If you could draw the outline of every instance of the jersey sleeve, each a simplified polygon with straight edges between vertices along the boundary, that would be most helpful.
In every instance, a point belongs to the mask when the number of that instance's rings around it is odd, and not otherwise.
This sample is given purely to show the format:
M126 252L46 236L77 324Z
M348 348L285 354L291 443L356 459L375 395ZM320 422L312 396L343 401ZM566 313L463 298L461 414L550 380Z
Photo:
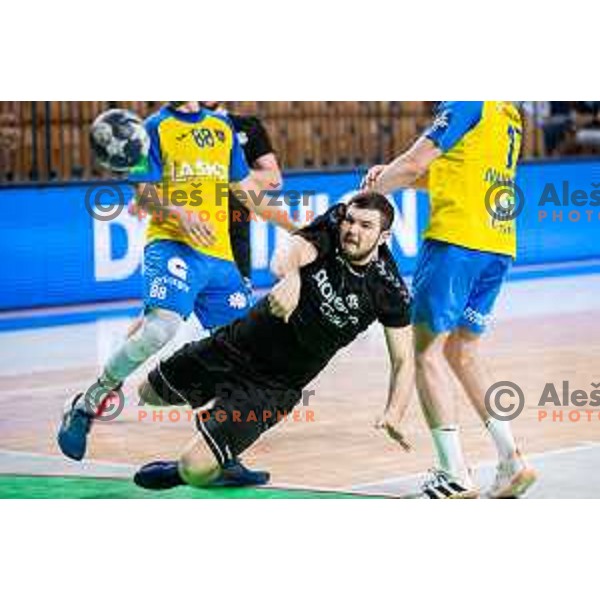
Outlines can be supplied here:
M317 217L308 225L297 231L293 234L301 237L312 244L317 250L319 259L334 251L338 244L339 230L339 223L346 205L341 204L337 204L326 211L324 214Z
M429 139L441 150L445 153L449 151L472 129L477 125L481 118L483 110L483 102L479 101L448 101L439 103L433 121L423 135Z
M396 328L402 328L410 325L410 294L406 285L399 273L391 252L387 246L382 246L381 255L376 267L378 275L375 293L375 308L378 321L385 327Z
M250 170L246 161L246 159L237 135L232 125L228 122L230 128L231 126L233 143L232 144L229 173L230 182L239 182L247 178L250 174Z
M252 166L261 157L274 152L272 144L266 129L258 118L252 118L250 130L248 134L248 141L245 147L245 153L248 163Z
M156 118L151 117L145 121L145 127L150 139L150 146L148 154L144 159L130 170L129 177L130 181L136 183L155 183L161 181L163 173L163 164L161 155L160 140L158 129L158 122Z

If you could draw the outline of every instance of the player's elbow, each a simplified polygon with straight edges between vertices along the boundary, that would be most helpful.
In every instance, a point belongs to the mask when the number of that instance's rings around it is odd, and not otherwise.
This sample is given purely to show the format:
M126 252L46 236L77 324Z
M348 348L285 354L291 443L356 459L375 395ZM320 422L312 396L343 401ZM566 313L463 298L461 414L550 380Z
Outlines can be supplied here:
M276 253L272 259L270 265L270 269L272 274L278 279L280 279L285 276L286 272L286 263L283 257Z

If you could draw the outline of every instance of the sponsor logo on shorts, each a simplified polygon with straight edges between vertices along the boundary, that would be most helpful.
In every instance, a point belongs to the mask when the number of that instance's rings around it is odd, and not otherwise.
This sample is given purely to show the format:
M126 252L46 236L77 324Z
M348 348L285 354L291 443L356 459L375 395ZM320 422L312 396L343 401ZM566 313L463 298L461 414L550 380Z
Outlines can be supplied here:
M185 293L189 293L191 289L189 285L180 279L169 276L163 276L159 277L154 277L150 286L149 296L152 298L165 299L167 295L169 286Z
M248 299L245 293L240 292L236 292L231 294L228 299L228 303L230 307L236 309L241 310L245 309L248 305Z
M483 328L489 326L493 319L492 315L485 315L469 307L464 310L463 316L466 320L475 325Z
M186 263L182 258L178 257L173 257L169 259L167 266L169 272L176 277L185 281L187 280L187 275L188 267Z

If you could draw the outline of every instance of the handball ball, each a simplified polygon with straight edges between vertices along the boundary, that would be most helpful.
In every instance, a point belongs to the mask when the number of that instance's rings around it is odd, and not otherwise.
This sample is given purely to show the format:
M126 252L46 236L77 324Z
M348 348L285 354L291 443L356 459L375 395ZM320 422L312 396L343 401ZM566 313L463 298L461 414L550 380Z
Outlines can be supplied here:
M148 155L150 140L142 121L137 115L130 111L122 109L111 109L99 115L92 124L90 134L92 149L99 164L112 171L119 172L125 172L141 162Z

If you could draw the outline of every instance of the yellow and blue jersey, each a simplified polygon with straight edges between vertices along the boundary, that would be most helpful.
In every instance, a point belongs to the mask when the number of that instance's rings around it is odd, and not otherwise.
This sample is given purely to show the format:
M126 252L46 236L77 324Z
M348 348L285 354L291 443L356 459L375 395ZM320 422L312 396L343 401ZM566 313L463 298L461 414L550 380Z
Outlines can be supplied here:
M496 220L486 207L486 195L495 184L514 185L522 135L522 120L517 106L512 101L451 101L438 104L435 119L424 135L437 145L444 154L432 163L429 173L429 188L431 208L430 222L425 234L426 238L462 246L466 248L512 256L516 256L516 220Z
M186 113L178 111L169 105L164 105L159 111L148 118L145 123L151 142L149 154L145 161L132 170L130 177L131 181L156 184L160 201L183 206L186 212L196 212L201 219L212 224L217 242L209 247L198 246L184 234L180 225L176 220L168 218L160 210L160 204L149 194L147 199L151 217L147 232L147 244L160 239L185 243L197 251L216 258L233 261L229 229L229 185L233 182L238 182L249 176L250 172L237 137L227 117L204 109L197 113Z

